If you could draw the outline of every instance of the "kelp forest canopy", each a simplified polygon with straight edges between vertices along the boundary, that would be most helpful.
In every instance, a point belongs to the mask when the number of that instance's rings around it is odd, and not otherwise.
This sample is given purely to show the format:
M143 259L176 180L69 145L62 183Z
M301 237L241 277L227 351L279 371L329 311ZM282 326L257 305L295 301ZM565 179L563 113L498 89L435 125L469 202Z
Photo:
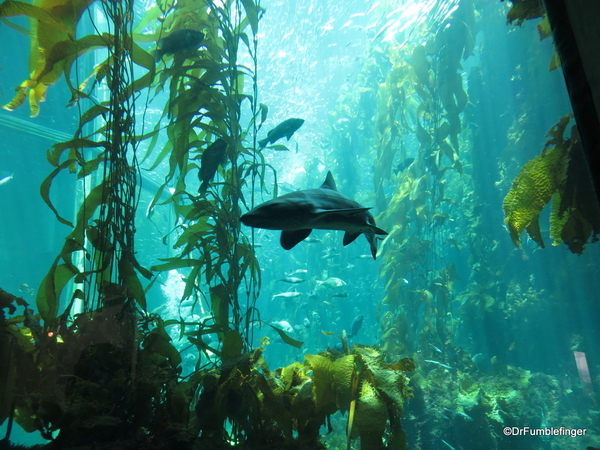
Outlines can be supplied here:
M446 410L447 421L474 420L482 430L477 448L502 448L493 430L516 414L525 422L539 422L539 413L560 416L563 406L550 395L529 406L514 399L539 396L536 385L558 390L554 376L517 368L506 335L517 335L528 314L547 301L531 279L503 279L508 270L502 247L487 231L504 223L516 249L524 232L543 249L540 218L551 199L549 238L580 255L600 231L600 216L587 176L577 129L570 113L560 114L537 155L517 168L517 151L544 138L529 131L533 106L524 103L507 134L506 147L497 164L504 203L494 212L481 193L489 186L486 138L475 122L488 114L483 98L486 55L479 33L482 14L476 1L458 0L427 5L406 28L407 12L391 0L368 4L339 28L366 35L356 75L346 79L324 121L323 152L311 144L297 148L304 162L295 172L271 155L293 155L290 144L265 140L276 98L262 83L260 67L262 25L269 11L259 0L159 0L141 5L133 0L6 0L0 4L0 19L30 37L29 74L3 108L10 111L29 107L31 117L49 115L43 104L64 80L78 123L71 139L54 144L45 154L50 167L39 189L42 200L69 231L36 292L35 305L0 288L0 422L17 423L27 432L38 432L61 448L76 448L88 442L120 442L144 448L324 448L322 430L333 431L330 448L350 448L358 438L361 449L406 448L409 440L438 449L445 425L438 416L429 429L400 423L411 398L414 418ZM288 303L302 294L294 288L276 295L277 282L301 283L259 256L259 235L240 224L240 216L263 199L279 196L281 173L301 173L312 183L322 169L334 168L344 174L338 187L372 208L378 226L390 233L380 239L377 262L358 254L343 266L332 261L340 254L308 255L302 263L314 272L311 302L331 289L299 329L274 322L273 316L308 307ZM377 323L368 346L354 342L364 317L350 333L334 330L340 315L334 301L348 297L334 271L351 270L369 259L372 283L360 285L357 297L368 299ZM522 0L492 9L511 25L536 20L539 41L552 35L539 1ZM150 308L148 298L174 276L179 286L177 314L165 315L166 307ZM265 330L302 356L274 370L263 355L271 343ZM75 213L55 199L57 179L71 177L80 194ZM491 345L484 372L475 346L481 321L492 329L504 329ZM155 241L169 250L158 256L139 243L141 227L169 227ZM533 41L527 55L547 57L544 73L561 66L556 54L544 55ZM27 31L12 21L21 15L30 22ZM342 246L326 233L321 243ZM199 314L182 314L183 304ZM558 317L566 306L552 307ZM329 21L318 33L328 33Z

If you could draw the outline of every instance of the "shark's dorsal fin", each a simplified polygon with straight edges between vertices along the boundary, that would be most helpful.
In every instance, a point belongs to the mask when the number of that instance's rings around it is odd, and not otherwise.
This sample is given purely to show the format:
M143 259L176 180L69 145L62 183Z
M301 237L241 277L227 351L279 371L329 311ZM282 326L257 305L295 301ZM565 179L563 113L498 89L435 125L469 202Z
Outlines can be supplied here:
M333 177L331 173L331 171L328 171L326 178L324 182L321 186L321 188L330 189L336 191L337 191L336 185Z

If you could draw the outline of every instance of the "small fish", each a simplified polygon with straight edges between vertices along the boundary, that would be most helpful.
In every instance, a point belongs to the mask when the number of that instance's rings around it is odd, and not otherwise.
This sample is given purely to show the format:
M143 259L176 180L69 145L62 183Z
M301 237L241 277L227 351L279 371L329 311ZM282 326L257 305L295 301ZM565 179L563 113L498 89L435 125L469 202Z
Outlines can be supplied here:
M336 250L329 248L327 250L323 251L323 254L322 259L331 259L336 257L341 256L341 253Z
M345 286L348 284L343 280L339 278L335 277L330 277L323 281L319 280L316 280L317 284L317 286L321 286L327 288L335 288Z
M20 286L19 291L23 293L28 295L32 295L35 294L35 290L25 283Z
M470 416L463 412L457 411L456 411L446 408L443 409L455 415L461 416L467 419L468 420L473 421L474 419Z
M331 308L335 308L337 307L333 304L327 301L324 301L322 302L328 306L333 307Z
M314 237L310 237L310 236L303 241L309 244L314 244L321 243L323 242L319 239Z
M279 294L273 295L272 300L277 299L275 298L289 299L293 299L298 297L302 295L301 293L297 292L284 292Z
M298 284L304 282L305 282L305 280L298 277L294 277L290 276L277 280L280 281L292 284Z
M199 193L205 193L219 166L225 163L227 144L223 138L218 138L203 151L201 158L201 163L198 175L201 185L199 189Z
M340 292L342 293L337 293L330 296L330 297L345 298L346 298L350 295L346 292Z
M441 349L430 343L427 344L433 349L439 353L443 353L443 351Z
M10 175L0 178L0 185L6 184L14 178L14 174L10 174Z
M160 40L159 44L160 48L155 51L155 57L156 61L160 61L165 55L171 55L178 52L188 52L197 49L204 38L204 34L202 32L190 29L180 29L171 33L166 37Z
M413 164L414 160L414 158L406 158L404 161L400 162L396 168L396 172L402 172L408 168L409 166Z
M362 255L358 255L353 258L360 259L372 259L372 256L368 254L360 254Z
M289 273L286 273L287 276L292 276L302 274L307 274L308 272L308 270L306 269L297 269Z
M288 141L292 136L304 123L304 119L295 118L291 118L282 122L272 129L267 133L267 137L263 139L258 141L259 147L261 149L265 147L266 145L275 143L275 142L284 137L286 137Z
M306 328L310 328L311 324L311 323L310 319L309 319L305 317L303 320L303 324Z
M423 360L426 362L438 365L447 369L452 369L454 368L450 366L440 362L432 360Z
M275 326L288 333L290 333L294 331L294 329L288 321L282 320L280 321L275 321L271 322L271 325Z
M457 450L454 447L444 440L442 439L440 440L448 447L452 450Z
M361 327L363 323L364 316L362 315L357 315L353 320L351 327L351 333L347 336L350 338L354 337L357 334Z

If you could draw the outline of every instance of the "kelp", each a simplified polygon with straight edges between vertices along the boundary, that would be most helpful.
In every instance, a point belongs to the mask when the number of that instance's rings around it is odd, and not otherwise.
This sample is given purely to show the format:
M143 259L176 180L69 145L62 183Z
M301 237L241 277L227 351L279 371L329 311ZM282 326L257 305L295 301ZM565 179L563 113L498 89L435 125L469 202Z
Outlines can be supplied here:
M13 99L3 107L8 110L19 108L28 97L31 117L39 115L39 103L45 100L46 92L49 86L54 84L59 80L67 66L78 55L89 48L100 45L106 45L101 36L94 36L75 41L75 31L79 20L82 14L94 0L35 0L31 6L17 1L8 1L3 3L0 9L0 15L5 16L27 15L32 18L31 43L29 65L30 76L17 89L17 93Z
M550 234L554 241L554 245L558 245L564 241L573 253L583 253L584 245L591 236L594 241L599 229L598 217L589 192L591 188L586 182L590 177L583 168L586 164L581 155L579 140L576 128L572 129L570 137L564 136L572 115L564 115L549 132L547 140L541 154L524 165L517 176L504 200L503 205L507 226L514 244L519 248L520 244L519 236L526 230L530 237L543 248L544 244L539 225L539 216L543 208L553 199L554 204L550 218ZM572 162L571 155L576 146L579 154L576 162Z
M516 23L516 25L521 26L524 21L545 16L545 11L542 0L508 0L511 2L512 6L507 14L507 22L510 24Z
M4 362L0 376L5 383L0 398L0 423L8 417L16 422L27 432L39 430L44 438L54 440L53 445L68 448L79 446L83 442L101 442L127 440L143 447L147 445L145 435L161 436L175 446L186 436L180 430L187 425L190 418L189 404L198 381L197 377L186 380L179 378L181 358L179 351L174 347L166 330L166 324L157 316L140 317L126 300L126 293L104 298L103 309L77 315L73 321L68 320L68 310L62 315L54 330L45 332L26 301L0 290L0 333L3 337L0 352ZM13 313L18 310L22 315L6 318L3 310ZM134 366L136 377L128 377ZM141 345L133 345L138 339Z
M247 183L265 185L266 170L272 170L256 147L255 137L269 110L256 102L256 34L263 9L252 1L219 3L206 1L201 9L196 2L161 2L148 12L148 17L165 16L155 24L157 33L144 41L159 40L162 34L184 27L206 30L207 36L201 55L175 53L155 67L154 57L134 42L133 22L120 19L134 16L131 2L99 2L109 25L107 33L75 39L74 30L82 11L90 2L64 2L74 15L64 15L43 9L5 2L0 10L5 16L27 14L39 21L32 35L32 47L41 46L35 73L22 86L17 97L29 95L33 116L48 86L64 74L72 94L72 103L85 96L87 80L75 87L69 78L72 64L81 53L98 46L108 48L109 57L93 71L92 90L103 82L111 95L107 101L95 104L81 115L73 140L54 145L46 157L54 168L41 186L41 196L60 222L73 228L42 282L36 298L39 314L34 316L27 306L22 319L13 319L6 330L17 339L10 344L16 348L36 348L43 358L37 360L0 348L7 361L16 358L25 371L20 385L13 364L3 373L9 392L0 398L1 422L16 411L19 423L29 432L37 430L50 440L58 430L62 446L76 446L88 439L99 442L108 439L136 439L140 436L183 433L186 439L208 435L192 416L199 389L208 395L212 373L195 371L188 380L181 380L181 354L172 344L166 327L179 327L179 335L210 361L231 370L226 386L233 387L245 383L239 372L246 360L243 351L250 348L252 325L260 319L254 304L260 284L260 270L250 241L240 233L240 206L246 202L240 191ZM153 169L163 163L169 169L148 210L150 215L159 204L173 207L176 217L175 255L154 266L153 271L188 270L183 298L208 299L206 309L212 313L200 323L186 323L183 319L166 321L146 311L146 291L153 285L142 282L155 276L137 262L135 246L135 215L138 203L140 168L136 151L143 140L150 141L144 158ZM50 200L53 182L58 175L69 172L85 183L84 199L73 221ZM198 173L203 151L218 138L227 143L225 158L218 168L217 177L203 192L195 192L186 176ZM150 132L137 136L136 115L141 93L168 92L164 115ZM73 283L83 283L84 291L76 290L67 308L60 313L61 300ZM240 46L246 46L255 63L252 69L236 62ZM110 392L109 397L86 408L86 393ZM249 428L240 412L232 440ZM102 329L114 315L124 324L121 330ZM91 345L93 333L110 333L112 338ZM170 141L157 156L152 153L163 135ZM221 345L207 346L202 338L215 333ZM74 376L74 382L56 389L56 379ZM243 309L238 297L244 282L248 298ZM241 125L242 108L249 109L251 118L246 126ZM255 404L251 388L243 389L247 404ZM57 363L66 358L65 351L75 359L59 369ZM73 311L74 299L82 300L81 310ZM244 84L252 85L252 96L245 93ZM19 101L12 101L7 107L18 108ZM285 336L293 346L302 344ZM31 388L44 383L48 389ZM136 425L123 426L128 419ZM251 365L245 364L244 378ZM124 398L119 391L131 393Z
M440 260L438 251L450 238L452 224L460 214L459 202L447 187L450 183L457 185L464 173L461 152L463 141L464 113L469 103L461 62L472 55L475 42L475 14L472 5L462 3L434 34L427 28L415 30L418 38L408 40L401 46L377 45L392 66L384 80L377 85L375 173L374 177L376 205L382 211L377 218L378 223L386 224L389 233L381 245L380 281L386 290L380 305L382 345L393 357L416 350L415 346L433 340L446 342L452 317L448 314L454 297L454 266ZM399 324L409 324L418 331L416 336Z

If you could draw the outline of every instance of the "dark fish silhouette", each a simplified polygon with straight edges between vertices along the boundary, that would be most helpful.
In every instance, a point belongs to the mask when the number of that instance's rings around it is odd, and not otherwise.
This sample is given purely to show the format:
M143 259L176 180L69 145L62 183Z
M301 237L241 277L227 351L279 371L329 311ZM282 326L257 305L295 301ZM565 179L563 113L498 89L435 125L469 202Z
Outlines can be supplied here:
M286 137L288 141L294 133L303 125L304 121L303 119L291 118L286 120L279 124L274 128L267 133L267 137L259 141L258 140L259 148L263 148L270 143L274 143L281 138Z
M201 158L201 164L198 176L201 183L199 190L200 193L205 193L219 166L225 162L225 159L227 144L224 139L219 138L203 151Z
M399 163L396 168L396 172L401 172L407 169L413 163L415 159L413 158L406 158L406 159Z
M302 190L283 195L259 205L249 212L240 217L241 222L248 226L274 230L282 230L280 241L283 248L288 250L309 236L313 229L342 230L346 232L343 241L344 247L354 241L363 232L370 245L372 258L375 259L377 254L376 235L388 235L386 231L376 227L375 221L368 208L363 207L355 201L341 194L337 190L332 174L328 172L326 179L322 186L316 189Z
M363 323L364 318L363 315L357 315L353 320L351 327L351 333L347 336L350 338L354 337L357 334L361 327Z
M204 38L204 34L202 32L191 29L180 29L173 32L166 37L160 40L159 43L160 48L155 51L155 57L156 61L161 60L164 55L171 55L177 52L188 52L197 49Z

